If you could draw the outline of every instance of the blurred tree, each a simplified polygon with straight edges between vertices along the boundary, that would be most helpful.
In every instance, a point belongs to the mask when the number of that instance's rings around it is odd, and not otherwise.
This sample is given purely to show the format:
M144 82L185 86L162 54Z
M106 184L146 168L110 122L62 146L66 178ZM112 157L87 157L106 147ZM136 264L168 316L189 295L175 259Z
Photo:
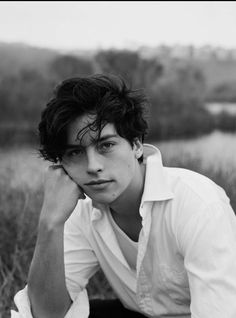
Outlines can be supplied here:
M99 51L95 57L95 60L97 64L98 71L104 73L108 74L108 73L121 75L124 79L131 83L133 87L140 88L144 88L148 90L152 87L151 86L161 77L163 70L162 64L158 63L156 59L142 59L137 51L121 50L106 50L104 51Z
M182 103L190 105L195 104L199 105L203 105L206 97L206 87L205 78L201 70L195 66L190 64L186 64L178 65L178 64L165 69L165 73L162 77L158 84L157 89L153 92L164 92L164 94L167 89L167 95L173 95L176 100L176 107L180 106ZM173 107L174 100L172 101L170 106ZM171 96L168 97L171 98Z
M27 122L31 124L35 123L39 119L41 110L49 95L49 93L52 88L52 84L49 79L44 78L41 74L34 70L21 70L18 74L3 78L0 83L0 100L1 122L5 121L12 122L18 121L19 122Z
M40 119L42 107L44 108L52 89L53 82L44 77L35 70L21 70L18 74L5 77L0 81L0 111L1 115L0 120L0 146L9 146L12 144L33 143L37 142L37 126Z
M71 77L82 76L91 75L94 71L94 70L92 62L84 58L81 58L70 55L62 55L64 56L59 56L55 58L52 62L50 66L50 70L55 77L55 80L58 81Z
M69 55L58 56L51 62L46 70L42 72L32 69L25 69L15 74L0 76L0 129L8 122L13 123L13 127L17 135L16 124L22 127L22 123L36 127L40 117L41 113L53 89L58 82L69 77L88 75L95 73L108 73L119 74L135 88L144 88L151 102L151 109L149 118L151 138L160 139L186 137L209 132L216 127L222 129L236 129L234 120L225 115L214 119L204 108L206 93L206 82L202 70L192 61L177 60L160 62L160 57L144 58L139 51L119 50L98 51L93 60ZM221 85L215 88L214 96L234 96L234 86Z
M162 64L155 59L153 58L149 58L151 59L140 59L139 67L138 67L136 80L135 83L137 87L144 87L146 90L148 94L152 94L153 89L155 89L164 73L164 68Z
M157 83L152 87L151 102L150 133L150 137L161 139L170 138L187 137L208 132L214 127L214 121L204 108L204 105L206 93L204 76L200 70L192 65L172 65L163 75Z
M139 57L137 52L133 52L126 50L107 50L103 51L99 51L95 57L95 61L98 63L99 69L100 72L108 74L109 73L116 74L120 75L130 82L133 81L136 72L138 67L139 61Z

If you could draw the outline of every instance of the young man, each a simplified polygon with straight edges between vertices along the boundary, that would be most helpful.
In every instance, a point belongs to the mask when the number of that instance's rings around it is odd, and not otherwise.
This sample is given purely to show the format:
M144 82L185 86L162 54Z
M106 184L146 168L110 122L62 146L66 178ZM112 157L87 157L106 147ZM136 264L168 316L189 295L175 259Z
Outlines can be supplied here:
M89 316L89 305L85 287L90 277L101 267L119 300L112 302L91 303L90 317L117 317L121 315L132 317L151 317L236 318L236 218L224 190L206 177L185 169L163 167L159 150L151 145L143 144L143 138L147 130L147 124L144 118L144 113L147 102L145 96L140 92L129 89L120 78L98 75L92 77L68 79L61 84L43 112L39 128L42 148L41 152L44 158L54 163L48 170L45 177L45 195L39 222L38 237L28 279L28 286L15 297L22 317L31 317L30 306L33 317L38 318L69 317L84 318ZM21 305L26 301L25 307Z

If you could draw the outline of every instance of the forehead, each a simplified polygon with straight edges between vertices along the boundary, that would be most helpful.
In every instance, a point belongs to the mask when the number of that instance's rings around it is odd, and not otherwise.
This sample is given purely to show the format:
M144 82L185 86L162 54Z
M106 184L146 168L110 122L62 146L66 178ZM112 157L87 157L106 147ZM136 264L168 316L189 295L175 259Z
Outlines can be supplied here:
M95 115L87 115L87 114L77 118L68 125L67 132L67 140L68 144L86 144L91 143L91 141L95 140L98 138L98 134L99 132L94 129L92 128L94 127L88 127L88 125L93 123L96 117ZM104 126L104 127L101 132L101 137L105 135L117 135L117 132L115 127L113 123L109 123Z

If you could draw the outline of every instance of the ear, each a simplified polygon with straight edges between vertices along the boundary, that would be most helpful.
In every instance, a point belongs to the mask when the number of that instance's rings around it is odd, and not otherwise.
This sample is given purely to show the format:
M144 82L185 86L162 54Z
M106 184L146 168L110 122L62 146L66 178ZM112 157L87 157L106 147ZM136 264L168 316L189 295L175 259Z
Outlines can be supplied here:
M135 138L133 142L133 147L135 154L135 156L138 160L143 154L143 145L141 141L140 142L139 138Z

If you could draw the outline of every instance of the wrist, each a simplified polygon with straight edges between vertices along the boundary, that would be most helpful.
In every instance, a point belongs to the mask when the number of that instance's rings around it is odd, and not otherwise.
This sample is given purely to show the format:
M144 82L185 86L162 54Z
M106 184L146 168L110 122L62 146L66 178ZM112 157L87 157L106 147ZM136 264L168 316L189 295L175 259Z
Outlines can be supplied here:
M65 222L66 222L66 212L61 210L59 207L57 207L51 208L43 204L40 215L39 222L50 228L55 228L53 227L59 228L63 227Z
M48 220L41 219L38 226L37 243L37 245L41 246L45 246L45 244L48 245L50 241L51 243L56 241L58 242L62 239L63 241L64 233L64 224L60 224L53 222L48 222Z
M60 231L65 229L64 228L65 220L63 220L56 218L52 216L49 217L43 213L41 213L39 220L39 224L38 229L39 227L39 231L54 232Z

